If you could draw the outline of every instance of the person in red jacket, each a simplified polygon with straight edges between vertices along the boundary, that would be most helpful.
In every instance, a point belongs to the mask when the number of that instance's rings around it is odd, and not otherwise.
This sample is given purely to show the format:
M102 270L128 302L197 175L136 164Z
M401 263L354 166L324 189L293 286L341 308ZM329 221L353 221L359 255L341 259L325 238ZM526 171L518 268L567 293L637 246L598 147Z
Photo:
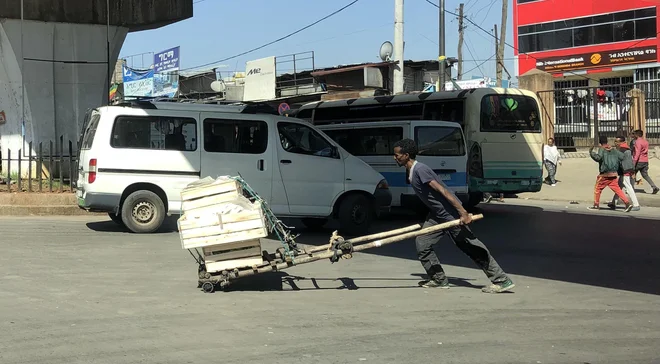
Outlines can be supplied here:
M648 157L648 153L649 143L643 137L643 130L635 130L633 133L634 143L633 164L635 173L640 172L642 176L649 184L652 188L652 193L657 194L660 190L655 184L648 174L649 164Z

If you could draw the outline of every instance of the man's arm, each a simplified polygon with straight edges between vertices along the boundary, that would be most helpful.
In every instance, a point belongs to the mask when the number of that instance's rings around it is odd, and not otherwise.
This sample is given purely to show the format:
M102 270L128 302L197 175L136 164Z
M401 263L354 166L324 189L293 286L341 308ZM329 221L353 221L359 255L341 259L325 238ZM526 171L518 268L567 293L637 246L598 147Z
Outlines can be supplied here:
M599 150L596 154L593 150L597 147L592 147L589 152L590 154L590 156L594 161L599 162L602 160L602 156L601 153L602 149L599 149Z
M636 166L640 158L641 154L641 149L643 149L639 146L636 146L633 150L633 165Z
M462 204L458 198L450 191L442 185L435 180L429 181L429 186L438 192L454 206L460 215L460 219L462 224L468 224L472 222L472 218L464 208Z

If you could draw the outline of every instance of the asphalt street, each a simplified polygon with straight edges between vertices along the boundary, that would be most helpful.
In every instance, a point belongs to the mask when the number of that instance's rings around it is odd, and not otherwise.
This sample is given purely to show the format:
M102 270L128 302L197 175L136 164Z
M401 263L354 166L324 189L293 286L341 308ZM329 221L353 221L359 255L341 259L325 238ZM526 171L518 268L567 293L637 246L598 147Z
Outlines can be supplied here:
M448 240L439 243L437 251L453 286L448 290L426 289L416 286L424 272L416 257L412 240L361 253L333 265L327 260L238 281L229 292L206 294L197 288L196 262L181 246L174 226L159 234L137 235L127 233L104 217L68 217L0 218L0 363L107 363L351 363L356 362L395 363L660 363L660 224L660 209L645 209L638 213L587 211L584 205L543 204L511 200L482 207L485 218L472 227L517 285L512 294L483 294L480 288L488 283L484 274ZM315 245L326 244L331 230L312 232L298 226L301 243ZM416 223L414 219L397 216L379 222L375 230L386 230ZM277 246L267 242L265 248Z

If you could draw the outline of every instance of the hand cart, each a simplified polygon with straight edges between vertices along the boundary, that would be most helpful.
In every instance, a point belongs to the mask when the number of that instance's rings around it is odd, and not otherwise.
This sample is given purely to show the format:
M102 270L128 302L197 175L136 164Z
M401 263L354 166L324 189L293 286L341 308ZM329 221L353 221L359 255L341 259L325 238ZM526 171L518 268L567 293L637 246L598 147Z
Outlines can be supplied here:
M263 250L259 258L261 262L247 266L237 266L217 271L207 271L207 262L204 254L197 248L187 249L198 264L198 287L207 293L213 293L217 287L223 290L227 288L231 282L237 279L263 273L280 271L298 265L305 264L327 259L334 263L342 259L351 259L354 253L386 245L460 225L460 219L422 229L421 225L417 224L393 230L349 239L345 239L334 230L327 245L316 247L300 247L296 241L298 235L291 234L291 228L287 226L275 216L268 206L248 184L240 177L229 177L240 184L243 195L251 202L260 207L264 222L269 234L275 236L282 246L272 253ZM471 215L473 220L479 220L483 218L483 214Z

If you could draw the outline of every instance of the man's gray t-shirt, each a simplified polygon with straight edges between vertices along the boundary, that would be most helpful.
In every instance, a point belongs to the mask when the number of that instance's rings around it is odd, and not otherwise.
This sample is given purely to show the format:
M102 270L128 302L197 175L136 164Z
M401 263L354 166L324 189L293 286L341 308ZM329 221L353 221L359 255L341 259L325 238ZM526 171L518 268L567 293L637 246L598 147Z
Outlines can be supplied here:
M431 168L417 161L412 169L412 174L410 177L410 182L415 193L428 208L431 212L431 215L441 219L452 220L460 217L455 207L440 193L432 188L429 183L434 180L453 193Z

